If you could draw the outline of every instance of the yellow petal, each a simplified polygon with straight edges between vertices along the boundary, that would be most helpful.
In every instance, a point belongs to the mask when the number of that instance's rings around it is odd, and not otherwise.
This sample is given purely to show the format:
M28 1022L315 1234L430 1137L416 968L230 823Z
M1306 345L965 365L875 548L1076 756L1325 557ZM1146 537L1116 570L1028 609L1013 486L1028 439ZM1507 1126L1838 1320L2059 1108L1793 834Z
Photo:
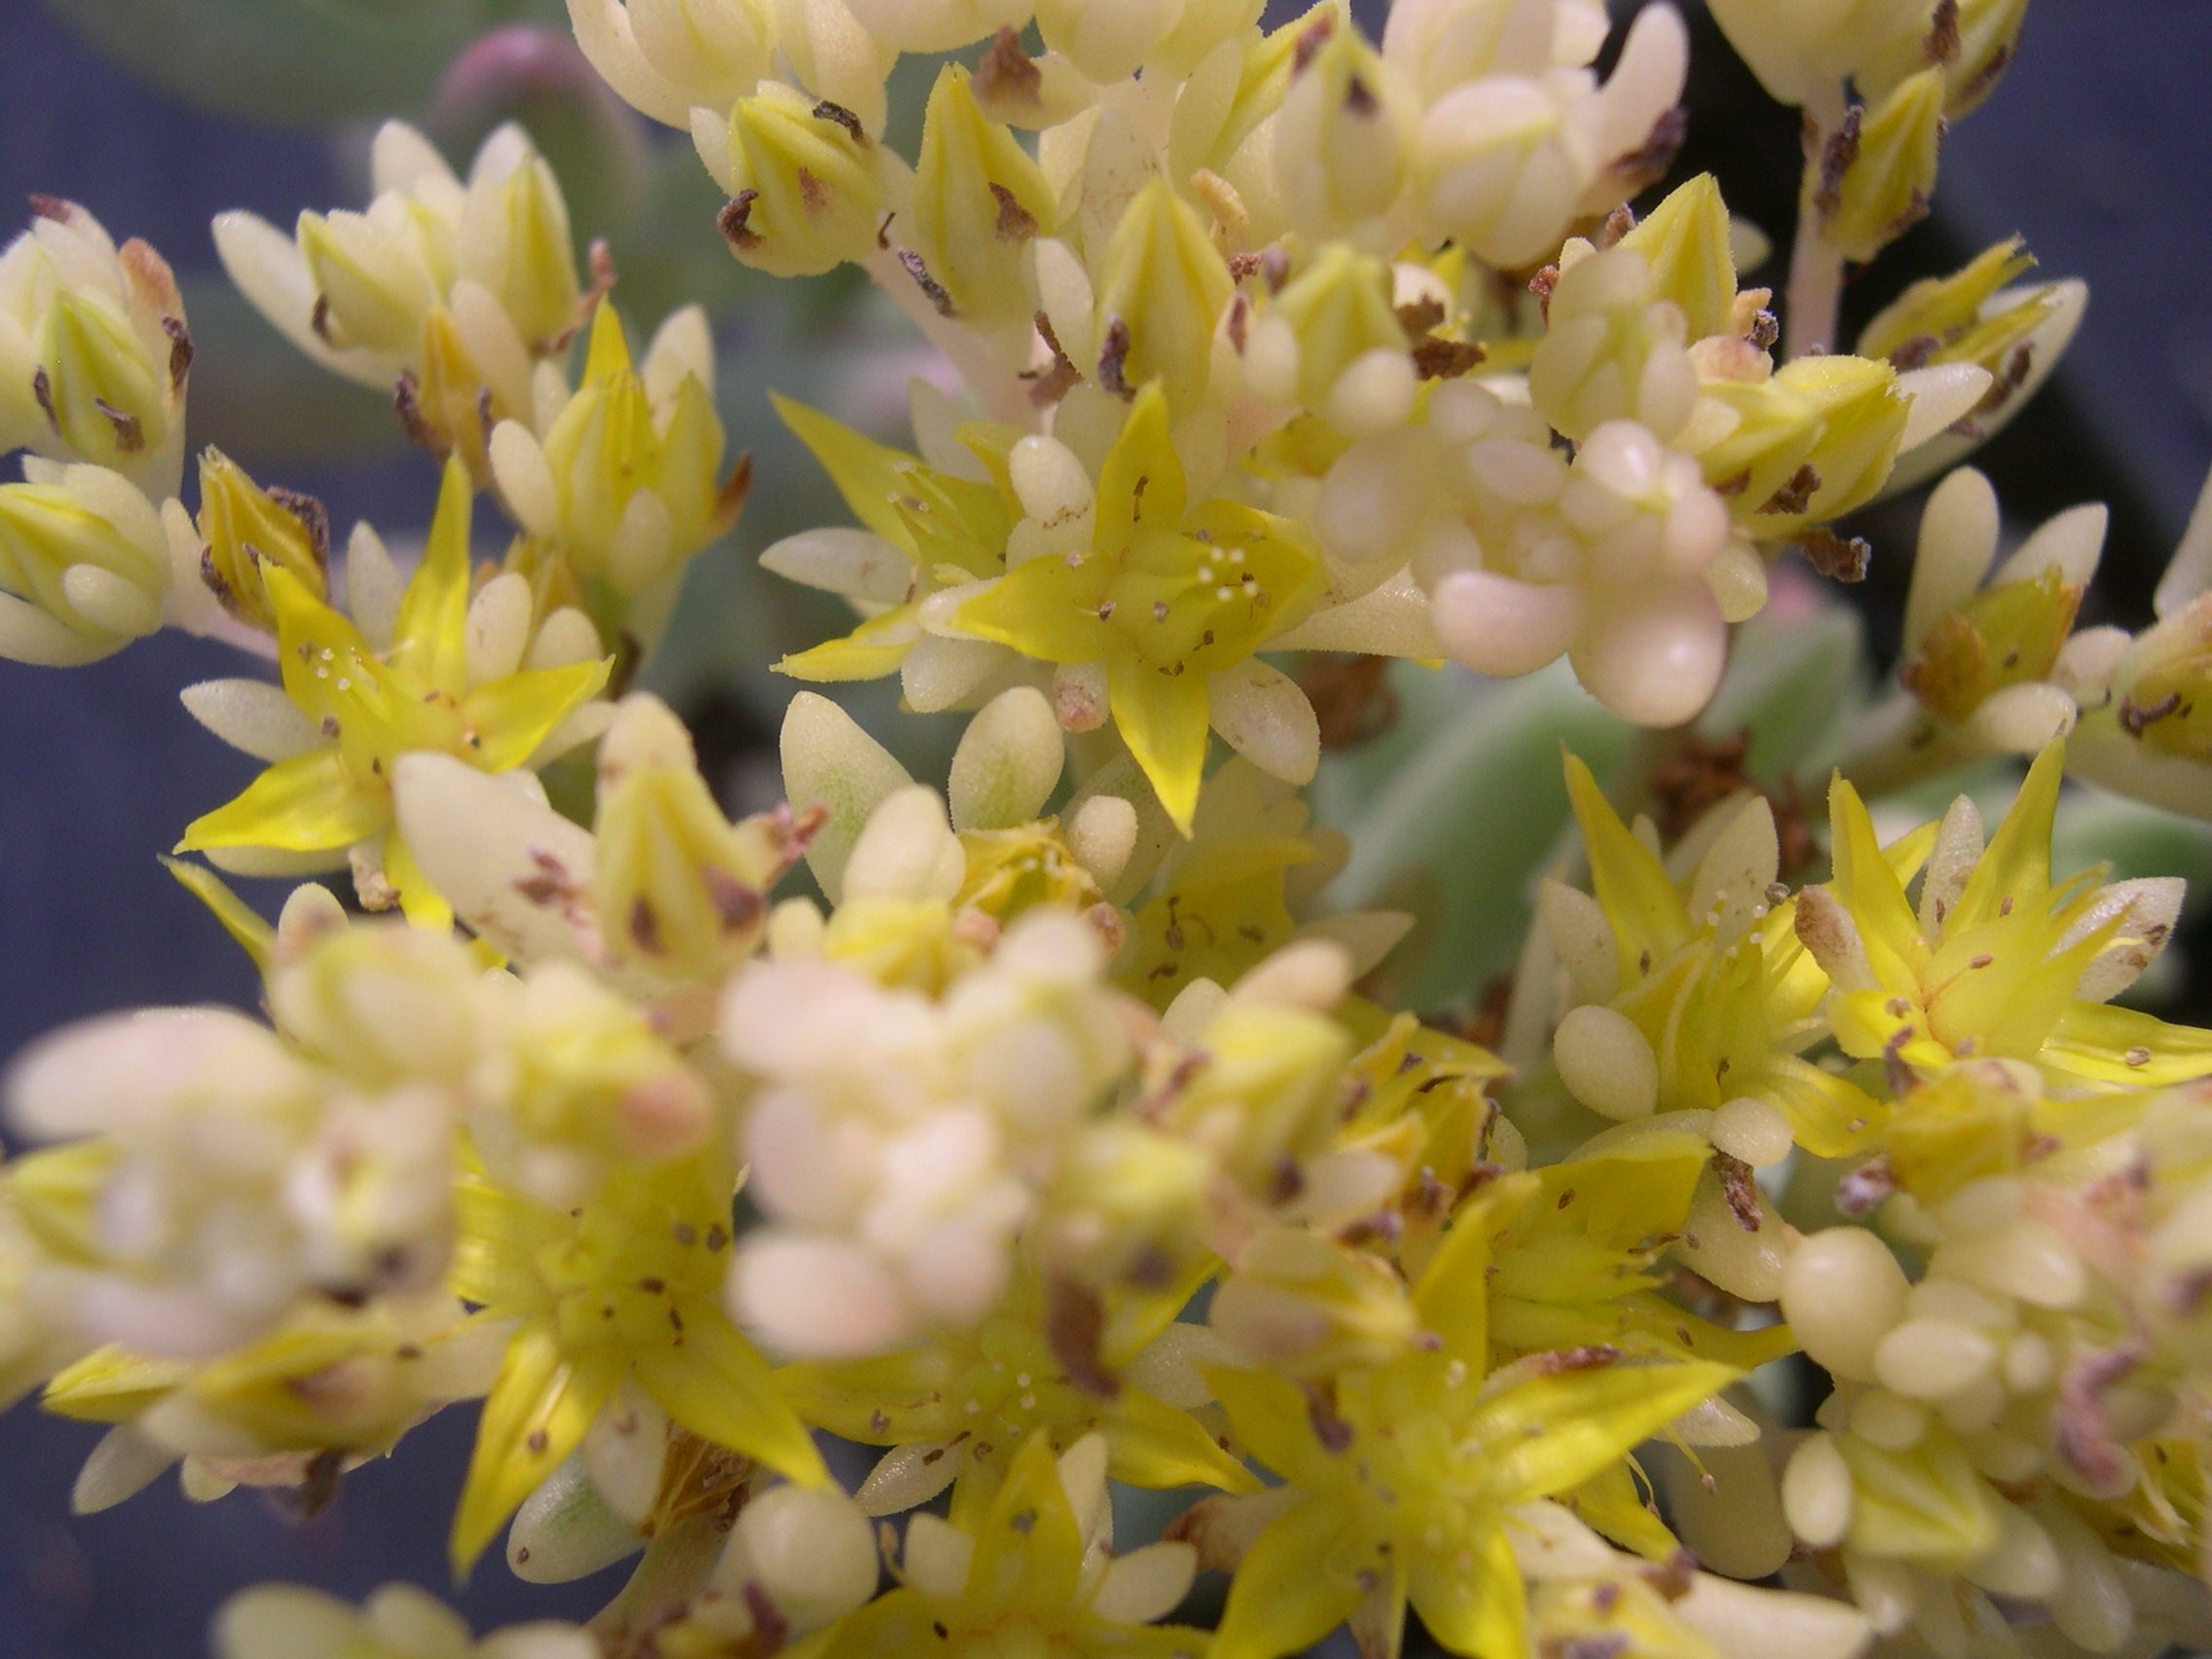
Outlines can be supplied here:
M1530 1651L1525 1640L1526 1598L1521 1574L1503 1527L1493 1523L1465 1543L1474 1560L1463 1568L1456 1558L1448 1567L1425 1553L1415 1558L1409 1576L1409 1597L1433 1638L1449 1651L1488 1659L1521 1659Z
M1323 1448L1313 1432L1307 1397L1287 1380L1266 1373L1228 1367L1208 1367L1201 1373L1209 1388L1228 1415L1236 1439L1259 1461L1286 1479L1326 1486L1340 1476L1331 1455Z
M633 362L616 308L610 299L603 298L595 307L582 383L587 387L628 375L633 371Z
M1197 805L1208 745L1210 707L1203 678L1197 675L1170 675L1135 657L1119 657L1109 667L1109 704L1119 731L1179 831L1188 837Z
M1124 1386L1115 1405L1108 1434L1110 1477L1124 1484L1154 1490L1199 1484L1235 1493L1257 1491L1260 1483L1248 1468L1223 1449L1198 1419L1142 1391Z
M1304 1651L1347 1618L1360 1604L1366 1593L1357 1575L1373 1554L1373 1540L1360 1534L1352 1509L1326 1496L1309 1498L1282 1515L1256 1539L1235 1575L1211 1650L1212 1659L1272 1659Z
M1622 1365L1530 1379L1487 1401L1477 1415L1477 1432L1488 1444L1489 1475L1505 1503L1550 1495L1586 1482L1674 1419L1739 1378L1734 1368L1707 1362L1648 1366Z
M1665 1563L1680 1545L1675 1535L1641 1498L1635 1460L1624 1458L1561 1496L1578 1517L1616 1543L1655 1563Z
M2101 1083L2137 1087L2162 1087L2212 1075L2212 1031L2164 1022L2145 1013L2102 1004L2078 1002L2062 1016L2040 1056L2057 1069Z
M188 1362L147 1358L111 1344L63 1370L51 1380L40 1402L46 1411L79 1420L121 1422L134 1419L163 1395L189 1381L193 1368Z
M778 1368L773 1377L779 1393L808 1422L849 1439L874 1445L899 1445L948 1440L966 1424L957 1405L948 1399L953 1381L940 1349L926 1349L919 1352L872 1359L796 1363Z
M1538 1177L1524 1173L1493 1181L1461 1207L1415 1287L1414 1301L1423 1325L1442 1339L1442 1351L1487 1369L1489 1284L1494 1236L1509 1224L1539 1186Z
M810 1436L778 1389L767 1363L719 1308L697 1300L682 1308L682 1328L676 1343L639 1352L634 1361L637 1380L675 1420L706 1439L765 1463L794 1483L825 1485L830 1478Z
M397 890L401 911L412 926L436 934L451 933L454 921L454 908L428 881L395 826L384 835L382 858L386 878Z
M876 443L829 417L793 400L771 393L771 399L781 419L814 455L853 512L869 528L911 554L915 551L911 535L896 505L903 487L903 470L920 465L916 457Z
M390 660L394 667L402 667L423 684L459 697L465 688L466 615L470 578L469 535L474 490L466 467L458 455L447 461L437 504L421 562L402 594Z
M954 615L954 625L964 633L1005 645L1034 659L1057 663L1080 663L1111 658L1120 647L1120 639L1099 612L1107 579L1096 565L1071 567L1062 560L1042 557L1023 564L963 602Z
M1883 985L1895 987L1914 984L1917 960L1924 952L1917 918L1905 895L1903 879L1884 854L1870 819L1855 788L1839 774L1832 780L1829 794L1834 894L1855 920L1874 977Z
M1623 985L1633 986L1690 931L1685 906L1658 860L1627 829L1578 756L1566 755L1566 782L1591 867L1596 895L1612 929L1619 953Z
M466 756L481 769L496 772L521 767L568 716L598 693L607 683L611 661L605 659L551 669L521 671L478 687L461 703L461 715L474 741Z
M1795 1143L1818 1158L1843 1158L1861 1150L1885 1110L1874 1098L1847 1080L1792 1055L1771 1055L1753 1092L1777 1108L1789 1123Z
M2052 829L2064 767L2064 742L2053 742L2045 748L2031 767L2019 793L1948 914L1945 934L1997 918L2000 912L2044 909L2049 891L2049 860Z
M1165 394L1157 381L1140 390L1122 431L1102 463L1096 500L1093 553L1112 557L1126 549L1141 525L1154 525L1172 530L1180 526L1187 508L1187 479L1172 442Z
M1047 1430L1032 1432L1011 1461L1005 1480L977 1531L977 1547L970 1581L973 1586L1020 1582L1022 1596L1043 1606L1065 1607L1076 1596L1084 1552L1083 1537Z
M339 850L377 832L391 821L389 793L358 787L336 749L316 749L271 765L233 800L191 823L174 850L180 852L224 847L267 847L296 851Z
M920 635L913 605L903 605L861 623L847 636L785 657L776 666L776 671L812 683L872 680L898 671Z
M274 959L275 930L209 868L166 857L160 861L172 876L205 905L232 938L246 952L262 975L268 975Z
M531 1323L512 1338L499 1375L485 1403L463 1489L452 1525L448 1550L457 1577L465 1579L474 1563L524 1499L576 1448L595 1414L614 1392L623 1367L616 1350L598 1347L576 1356L564 1349L548 1325Z

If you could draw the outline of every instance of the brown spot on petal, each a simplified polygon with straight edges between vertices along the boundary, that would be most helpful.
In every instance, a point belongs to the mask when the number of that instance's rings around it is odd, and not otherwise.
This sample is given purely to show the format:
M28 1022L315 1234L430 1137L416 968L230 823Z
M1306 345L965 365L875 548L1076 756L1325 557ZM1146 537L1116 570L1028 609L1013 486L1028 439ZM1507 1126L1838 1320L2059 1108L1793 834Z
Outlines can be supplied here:
M868 143L868 137L858 116L852 111L828 99L821 99L809 112L814 119L830 122L844 129L855 143L864 146Z
M749 251L757 246L762 240L758 232L750 226L750 213L759 195L758 191L751 188L739 191L718 214L717 223L721 235L737 251Z
M1119 1396L1122 1383L1104 1365L1101 1352L1105 1324L1105 1307L1095 1291L1067 1277L1054 1277L1047 1288L1044 1329L1050 1350L1062 1368L1071 1386L1097 1399L1110 1400Z
M1807 561L1818 573L1845 584L1862 582L1869 571L1872 548L1864 538L1855 536L1846 542L1825 527L1819 527L1798 539L1797 545Z
M1748 1233L1759 1232L1761 1224L1761 1211L1755 1181L1749 1163L1726 1153L1715 1151L1711 1159L1712 1166L1719 1180L1724 1199L1739 1228Z
M1018 243L1033 238L1040 229L1035 216L1022 206L1011 188L992 180L987 186L998 205L993 232L1000 241Z
M1098 385L1125 400L1134 399L1135 389L1125 379L1126 360L1132 345L1129 327L1123 317L1116 315L1109 318L1103 335L1098 369Z
M971 75L971 91L980 104L998 102L1034 107L1041 101L1042 73L1021 46L1018 31L1010 26L1000 28Z
M910 248L899 248L896 257L940 316L949 318L958 314L950 295L931 274L921 255Z

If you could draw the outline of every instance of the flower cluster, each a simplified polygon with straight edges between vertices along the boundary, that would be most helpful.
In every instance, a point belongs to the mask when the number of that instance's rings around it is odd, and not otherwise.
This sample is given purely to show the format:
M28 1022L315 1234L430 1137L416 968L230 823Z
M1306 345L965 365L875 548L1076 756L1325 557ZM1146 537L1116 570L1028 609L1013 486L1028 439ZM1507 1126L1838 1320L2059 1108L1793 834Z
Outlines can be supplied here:
M2212 495L2175 555L2147 630L2078 626L2106 520L2076 507L2008 552L1994 488L1959 461L2049 372L2083 300L2009 241L1906 291L1839 350L1837 285L1925 210L1944 124L1973 108L2017 48L2019 0L1712 7L1766 90L1806 112L1804 203L1783 301L1711 175L1671 183L1689 34L1671 7L1643 6L1616 44L1594 0L1397 0L1377 42L1334 0L1269 30L1254 0L570 0L577 45L620 99L689 137L727 204L696 233L773 278L860 267L943 360L910 385L907 449L833 394L775 406L858 523L795 529L758 562L858 612L773 666L821 686L897 676L904 714L961 718L942 772L812 690L782 710L779 803L733 819L678 711L636 683L666 629L719 630L683 576L737 522L753 468L725 461L714 328L696 306L632 335L603 244L579 262L561 185L519 126L497 129L463 177L408 127L377 133L365 210L216 221L222 260L254 308L316 364L385 394L440 474L419 550L204 450L183 499L191 334L162 259L56 202L0 258L0 442L29 453L0 496L0 653L61 667L172 625L229 642L274 670L187 687L193 716L267 769L180 830L172 867L261 971L264 1010L145 1009L50 1035L0 1077L16 1156L0 1166L0 1395L109 1427L77 1483L80 1509L118 1504L171 1467L195 1499L264 1486L311 1511L448 1404L479 1408L448 1546L463 1578L499 1540L517 1576L557 1583L640 1558L600 1617L472 1636L423 1591L250 1590L217 1621L221 1659L869 1659L878 1654L1285 1657L1346 1626L1363 1654L1403 1652L1411 1625L1472 1659L2122 1653L2212 1640L2205 1526L2212 1419L2212 1034L2152 1014L2186 890L2146 864L2053 872L2067 774L2148 804L2095 803L2109 826L2211 815ZM1854 580L1873 550L1832 523L1946 470L1925 506L1895 688L1842 687L1825 749L1788 737L1825 689L1794 650L1817 592L1783 557ZM1404 854L1472 753L1497 842ZM1931 823L1913 787L1999 757L2033 757L2008 806L1988 766ZM1401 1008L1403 962L1512 964ZM903 56L935 59L912 155L893 148ZM275 923L215 874L350 880L293 887ZM1819 826L1788 768L1835 762ZM1687 722L1752 710L1740 741Z

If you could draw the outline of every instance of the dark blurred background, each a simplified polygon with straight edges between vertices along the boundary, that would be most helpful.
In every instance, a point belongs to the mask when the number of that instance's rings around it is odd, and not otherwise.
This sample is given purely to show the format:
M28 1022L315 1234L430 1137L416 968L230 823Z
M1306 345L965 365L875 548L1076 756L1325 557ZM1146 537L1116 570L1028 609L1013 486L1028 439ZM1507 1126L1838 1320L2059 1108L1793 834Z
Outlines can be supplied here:
M2019 59L1995 97L1949 137L1936 215L1849 291L1848 313L1861 320L1914 276L1950 269L2000 236L2022 232L2046 274L2085 276L2093 297L2069 360L2036 404L1977 459L2023 526L2083 498L2113 504L2099 618L2137 625L2212 456L2212 160L2203 116L2212 7L2203 0L2036 0ZM153 860L188 820L236 792L255 767L194 725L174 697L181 684L252 667L205 643L158 637L94 667L63 674L0 663L0 1061L37 1034L83 1015L132 1004L256 998L243 958ZM0 0L0 238L32 191L82 201L117 235L151 240L185 276L195 317L227 340L253 343L257 325L226 309L206 226L212 211L242 204L285 226L302 206L358 205L366 119L350 141L318 130L335 107L424 112L435 96L416 58L379 55L373 27L352 55L226 95L207 80L256 41L212 27L166 42L158 25L176 0ZM115 1512L72 1520L67 1492L97 1432L18 1410L0 1419L0 1654L12 1659L185 1659L203 1652L208 1614L236 1587L270 1577L308 1578L352 1598L393 1576L444 1589L443 1536L473 1418L454 1410L416 1432L397 1459L359 1471L331 1510L307 1525L287 1524L251 1493L192 1507L166 1479ZM367 514L390 528L426 518L432 485L419 459L386 449L347 461L298 442L300 382L269 330L255 353L195 370L194 442L219 441L253 471L323 495L339 527ZM1787 248L1797 174L1793 117L1767 102L1700 15L1687 170L1712 167L1735 207ZM478 1629L522 1617L588 1614L611 1590L606 1579L547 1591L515 1583L494 1555L459 1601ZM1892 650L1917 501L1857 526L1876 546L1875 575L1863 591L1878 651ZM694 684L681 694L708 748L731 759L766 735L736 699ZM429 32L524 7L456 1L391 9ZM680 239L694 225L700 281L730 279L707 219L670 213ZM379 435L387 418L370 393L351 392L317 409ZM759 388L731 376L721 398L735 429ZM191 99L124 70L87 35ZM290 126L209 112L210 107L278 113ZM449 136L472 124L448 104ZM213 0L210 17L251 9Z

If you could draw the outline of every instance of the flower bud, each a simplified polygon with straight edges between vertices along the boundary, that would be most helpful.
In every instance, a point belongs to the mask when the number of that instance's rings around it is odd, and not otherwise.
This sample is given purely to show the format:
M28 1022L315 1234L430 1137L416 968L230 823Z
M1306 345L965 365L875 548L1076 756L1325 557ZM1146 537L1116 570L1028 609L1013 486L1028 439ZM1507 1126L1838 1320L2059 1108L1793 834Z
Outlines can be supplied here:
M478 967L453 938L403 925L379 921L321 936L297 961L280 968L267 983L271 1012L281 1033L359 1087L382 1088L412 1080L455 1082L466 1073L482 1029L475 988Z
M1937 619L1918 643L1916 653L1899 671L1901 682L1938 719L1954 724L1966 720L1988 697L2007 687L2046 680L2070 633L2086 584L2066 579L2066 571L2051 564L2032 577L1992 585Z
M1161 380L1171 407L1187 408L1202 398L1208 382L1212 339L1219 319L1234 295L1234 282L1199 215L1164 180L1153 179L1131 199L1108 243L1097 292L1102 340L1098 379L1111 389L1133 388L1155 379Z
M1281 1193L1299 1161L1323 1150L1337 1096L1339 1075L1349 1051L1347 1036L1333 1020L1299 1008L1232 999L1207 1025L1201 1043L1208 1060L1167 1103L1160 1123L1209 1151L1249 1193L1263 1197Z
M359 349L398 356L413 355L424 316L440 295L420 236L402 204L385 198L364 213L340 210L326 215L303 210L296 231L299 248L316 295L314 330L336 350Z
M490 462L509 505L531 535L565 551L577 574L629 599L675 570L734 524L751 472L743 465L724 482L718 476L725 438L712 400L712 357L703 350L691 360L680 342L693 330L682 313L665 327L643 375L634 369L621 322L610 301L602 303L595 317L582 385L548 424L541 442L520 422L501 423L490 446Z
M1615 245L1641 254L1649 268L1652 299L1671 302L1682 313L1689 340L1697 341L1721 332L1730 324L1737 295L1737 276L1730 242L1728 214L1716 182L1710 173L1697 175L1673 191Z
M180 295L167 266L149 245L133 239L118 249L92 214L75 203L38 198L38 220L0 254L0 446L24 446L55 461L88 462L119 472L155 496L173 493L181 469L183 403L192 350Z
M1819 165L1807 168L1802 210L1816 213L1825 240L1852 261L1868 262L1886 245L1928 214L1944 127L1942 74L1930 68L1903 81L1867 115L1856 109L1846 119L1844 136L1855 134L1855 147L1832 138Z
M901 53L932 54L955 50L989 37L1002 28L1021 29L1032 12L1027 0L844 0L854 18L881 47Z
M595 70L618 95L645 114L668 126L685 129L693 107L724 108L750 92L768 71L776 34L771 0L572 0L570 11L578 46Z
M1497 77L1469 83L1443 93L1423 114L1416 143L1418 184L1423 215L1432 231L1456 240L1486 262L1506 269L1526 268L1556 251L1570 223L1584 182L1570 135L1571 91L1550 81Z
M731 199L719 217L721 231L740 261L776 276L818 275L872 251L887 203L888 166L883 151L853 114L828 102L816 102L783 82L763 82L757 94L738 100L725 128L694 118L694 135L708 168Z
M567 210L555 178L519 126L502 126L479 149L465 186L421 134L395 121L379 129L371 154L377 195L364 212L303 213L290 240L249 212L222 214L213 229L224 267L246 297L303 351L335 372L387 392L400 380L399 411L413 437L442 454L458 447L480 473L486 435L480 408L489 395L494 419L530 413L532 363L566 350L576 327L581 302Z
M1354 29L1340 22L1295 69L1275 121L1273 154L1278 185L1293 227L1317 240L1386 214L1397 199L1405 173L1406 135L1400 122L1396 91L1375 50Z
M802 852L806 834L794 830L788 811L756 815L732 826L721 814L698 770L689 735L665 704L644 693L625 698L601 746L595 892L604 936L617 954L674 978L715 978L755 948L766 920L766 892Z
M2212 594L2200 596L2163 617L2123 651L2112 673L2112 687L2120 727L2148 748L2199 762L2212 758Z
M478 282L494 296L535 357L565 348L576 328L581 294L567 206L558 181L520 127L507 126L493 133L475 157L461 214L454 279Z
M196 521L202 543L198 560L203 579L233 616L267 633L276 631L275 615L266 588L264 571L271 563L288 571L317 599L328 597L329 521L320 501L291 492L265 490L218 449L203 452L200 464L201 506Z
M2008 372L2012 356L2059 304L2058 284L2045 284L2017 304L1990 313L1987 303L2036 266L2017 237L1992 245L1953 275L1917 280L1868 323L1857 346L1862 356L1887 358L1902 369L1939 363L1970 362L2002 377Z
M1424 97L1433 98L1456 86L1489 76L1539 74L1553 66L1572 67L1589 62L1597 51L1562 53L1555 7L1519 0L1400 0L1389 9L1383 38L1383 55L1393 69L1410 78Z
M1944 113L1953 120L1972 112L1991 92L2015 55L2028 0L1960 0L1948 9L1938 6L1934 23L1924 34L1899 36L1862 65L1855 79L1866 94L1881 97L1913 74L1932 64L1941 69L1945 85Z
M1838 353L1791 360L1763 382L1707 382L1703 393L1723 403L1735 424L1726 436L1698 455L1706 479L1725 497L1739 525L1757 537L1783 536L1837 516L1870 498L1886 479L1903 435L1911 401L1898 391L1897 372L1887 363Z
M969 74L949 64L940 74L927 106L909 221L911 248L959 312L983 321L1031 317L1037 306L1023 254L1031 239L1051 226L1056 213L1052 194L1039 168L1007 128L985 118L977 105Z
M1392 273L1384 261L1341 242L1326 244L1275 298L1247 334L1244 364L1248 390L1270 402L1300 405L1318 414L1351 437L1364 437L1401 424L1413 408L1417 379L1405 335L1392 305Z
M1800 105L1814 102L1864 65L1879 62L1895 52L1914 50L1926 35L1929 0L1816 0L1810 4L1776 6L1764 0L1713 0L1712 15L1771 95L1783 103Z
M1177 28L1185 13L1201 9L1183 0L1124 0L1121 4L1102 6L1088 0L1041 0L1034 10L1045 47L1065 56L1085 78L1102 87L1134 74L1167 34Z
M1681 310L1655 295L1651 270L1641 251L1617 247L1588 254L1565 268L1551 295L1547 331L1529 367L1530 398L1559 433L1580 442L1606 421L1627 420L1641 423L1664 443L1687 423L1697 397L1697 378L1685 348L1686 323Z
M1237 1257L1235 1269L1219 1285L1208 1315L1212 1328L1245 1359L1283 1376L1319 1379L1348 1367L1382 1365L1404 1352L1417 1328L1415 1309L1398 1273L1382 1259L1300 1229L1269 1228L1255 1235Z
M487 1099L471 1117L471 1137L495 1177L511 1182L558 1208L583 1201L614 1165L663 1161L690 1152L706 1137L714 1102L705 1085L654 1030L645 1014L571 964L554 964L537 972L524 988L502 1047L479 1061L478 1089Z
M59 467L44 462L26 466L29 481L0 487L0 656L50 666L79 665L112 653L160 627L171 571L166 537L151 504L126 477L91 464Z

